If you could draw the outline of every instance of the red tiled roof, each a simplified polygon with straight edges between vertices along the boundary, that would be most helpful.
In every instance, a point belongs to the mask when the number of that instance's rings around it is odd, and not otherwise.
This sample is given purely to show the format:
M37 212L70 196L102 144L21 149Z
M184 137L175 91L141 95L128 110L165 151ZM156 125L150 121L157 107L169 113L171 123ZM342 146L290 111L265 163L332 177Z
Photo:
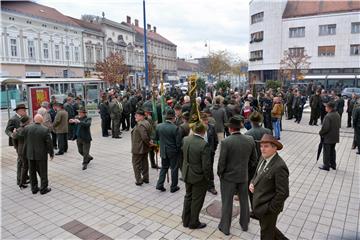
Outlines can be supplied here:
M286 7L283 14L283 18L289 18L306 16L317 15L328 14L332 13L345 12L360 11L360 0L313 0L309 1L297 0L288 0Z
M174 46L176 46L176 45L164 37L159 34L152 31L148 31L147 33L147 37L152 40L160 42ZM131 27L138 33L142 35L144 34L144 29L140 27L138 27L134 25L127 23L124 22L123 24L124 24Z
M79 25L84 28L86 28L90 29L94 31L98 31L101 32L101 28L100 24L93 23L79 19L74 18L69 16L66 16L69 18L73 21L77 23Z
M49 7L29 1L1 1L1 9L4 10L12 11L26 15L34 17L38 17L55 22L69 24L78 27L80 26L75 22L55 9L50 7Z

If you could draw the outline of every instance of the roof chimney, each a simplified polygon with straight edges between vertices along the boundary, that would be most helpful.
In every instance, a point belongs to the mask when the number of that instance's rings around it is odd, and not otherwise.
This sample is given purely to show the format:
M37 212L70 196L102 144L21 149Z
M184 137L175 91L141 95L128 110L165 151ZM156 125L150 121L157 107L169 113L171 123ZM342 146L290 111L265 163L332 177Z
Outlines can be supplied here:
M147 24L147 30L150 31L151 31L151 25L149 24Z
M156 27L155 25L153 28L154 33L156 33L157 28Z
M131 17L129 16L126 17L126 22L129 24L131 24Z
M135 19L135 26L138 27L139 26L139 22L138 19Z

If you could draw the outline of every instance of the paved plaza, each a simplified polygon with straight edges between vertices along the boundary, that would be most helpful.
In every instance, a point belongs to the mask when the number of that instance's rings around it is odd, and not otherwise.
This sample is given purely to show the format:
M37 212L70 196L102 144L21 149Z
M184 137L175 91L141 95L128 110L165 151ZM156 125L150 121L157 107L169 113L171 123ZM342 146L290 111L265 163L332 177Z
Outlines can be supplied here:
M150 169L150 184L136 187L131 163L130 142L130 132L123 132L123 139L101 138L100 120L96 116L93 120L92 132L93 138L91 154L94 158L86 171L82 171L82 160L77 151L75 142L69 142L69 151L64 155L55 157L49 164L49 184L53 191L45 195L33 195L29 189L20 190L16 185L16 154L13 148L7 146L7 139L2 128L1 168L2 183L1 188L2 197L1 218L1 239L170 239L260 239L259 223L252 218L247 232L242 231L238 222L238 216L233 221L230 236L226 236L217 230L219 219L210 216L206 210L208 206L221 199L219 195L207 194L200 220L208 224L206 228L199 230L191 230L182 226L181 215L185 189L183 181L179 183L181 190L175 193L169 193L169 183L165 184L166 192L161 192L155 189L158 174L158 170ZM360 229L359 214L360 210L359 171L360 157L351 148L353 137L352 129L345 127L346 121L344 113L340 141L337 145L337 170L328 172L319 170L318 166L322 161L322 157L316 164L316 155L319 139L318 132L321 126L308 126L309 114L305 113L300 125L293 122L284 120L281 138L284 148L280 153L290 169L290 196L285 203L285 207L278 220L278 226L289 239L360 239ZM6 125L7 118L3 113L2 127ZM219 180L216 176L215 186L219 192ZM214 170L216 173L218 153L215 157Z

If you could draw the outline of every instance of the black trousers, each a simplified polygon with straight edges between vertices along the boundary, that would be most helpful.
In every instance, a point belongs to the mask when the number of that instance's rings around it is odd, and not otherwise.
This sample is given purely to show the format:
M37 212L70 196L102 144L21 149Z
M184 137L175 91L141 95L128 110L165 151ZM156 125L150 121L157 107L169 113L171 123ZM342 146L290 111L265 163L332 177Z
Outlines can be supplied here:
M29 164L30 182L32 191L38 189L38 186L37 173L40 177L40 183L41 181L40 191L45 190L48 186L48 164L47 160L29 160Z
M121 121L122 130L126 130L127 128L127 131L130 127L130 115L128 114L122 114L122 123Z
M57 136L55 132L51 132L51 136L53 144L53 147L56 148L57 148Z
M67 133L68 140L73 140L75 135L75 126L76 128L75 124L69 124L68 127L68 135Z
M213 189L215 188L214 181L214 172L213 168L214 160L215 153L211 153L210 164L210 174L209 179L208 190Z
M157 165L155 161L155 152L152 148L149 152L148 156L149 156L150 163L152 168L155 168Z
M322 125L325 115L328 113L324 110L326 109L321 109L320 115L321 123Z
M131 128L134 128L136 124L135 117L135 112L133 113L131 113L131 120L130 118L131 122Z
M171 170L171 189L175 189L177 187L178 183L178 165L176 156L172 158L162 158L162 164L161 169L159 174L159 178L156 187L159 188L163 187L165 181L166 175L168 172L169 167Z
M287 114L287 119L292 119L293 118L293 114L292 105L290 104L291 105L287 104L287 112L288 116Z
M77 145L78 151L83 157L83 163L81 164L88 164L92 158L92 157L89 152L90 152L91 142L87 142L81 139L77 139Z
M199 217L200 212L203 206L204 201L206 194L208 183L205 178L201 181L194 184L186 183L185 182L186 194L184 198L184 203L182 217L183 226L186 227L193 227L195 228L200 224Z
M276 226L276 223L278 215L276 214L267 214L263 216L263 217L259 219L261 231L261 240L275 240L273 239L280 240L286 240L289 238L286 238Z
M323 155L323 162L325 167L327 168L331 167L335 167L336 169L336 154L335 145L337 144L325 144L324 142L323 147L324 148Z
M21 156L18 157L18 173L17 171L18 177L17 175L18 181L18 185L21 185L26 184L26 180L29 179L28 173L29 167L29 165L28 160L21 155Z
M109 119L105 118L103 118L102 117L101 122L102 136L104 137L109 136L108 130L109 128L108 123Z
M59 153L62 153L67 152L68 148L68 138L67 133L58 133L57 135L58 145Z
M352 125L352 112L348 112L348 118L347 123L347 127L351 127Z
M315 109L312 108L311 111L310 120L309 124L312 125L316 125L320 114L318 113L320 113L319 110Z

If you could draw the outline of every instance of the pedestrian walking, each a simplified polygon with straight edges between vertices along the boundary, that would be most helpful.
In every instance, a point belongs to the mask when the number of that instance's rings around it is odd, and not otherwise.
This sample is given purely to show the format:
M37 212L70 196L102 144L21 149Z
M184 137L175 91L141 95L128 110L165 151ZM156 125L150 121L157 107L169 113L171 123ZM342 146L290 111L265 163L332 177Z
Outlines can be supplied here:
M257 154L254 139L250 136L241 134L240 130L243 126L244 117L238 116L233 116L230 120L227 126L231 135L221 142L220 155L219 157L217 173L220 179L220 184L222 207L222 214L218 229L226 235L230 235L230 229L232 217L233 200L235 192L237 194L240 202L240 217L239 222L243 231L247 231L249 222L250 221L249 214L248 189L248 174L249 166L253 167L257 160Z
M23 134L25 143L24 148L24 154L29 162L29 168L31 189L33 194L35 194L40 191L40 194L45 194L51 191L51 188L48 187L48 155L50 155L50 159L52 160L54 156L54 153L49 129L41 125L43 121L43 117L39 114L36 114L34 118L34 123L24 128ZM40 176L40 180L41 184L39 189L38 185L37 174Z
M91 118L87 116L87 112L85 108L86 107L80 107L78 111L78 117L74 119L70 119L75 125L75 137L77 144L78 151L83 158L82 167L83 165L82 170L86 170L89 163L93 158L90 154L91 141L92 141L91 133L90 129L92 120Z
M285 201L289 195L289 171L286 164L276 151L283 149L282 144L271 135L265 133L260 142L261 151L262 155L254 176L249 186L249 190L253 193L253 207L255 216L259 219L260 227L260 236L261 240L287 239L276 226L278 216L283 209Z
M327 113L324 119L321 130L320 129L319 134L323 140L323 165L319 167L319 169L329 171L331 166L332 170L336 170L336 152L335 147L336 143L339 143L340 127L341 122L339 113L336 110L336 106L334 101L331 101L326 104L325 108Z
M274 133L275 138L278 140L280 140L280 123L282 115L283 110L283 106L280 98L278 97L274 97L273 102L274 103L273 106L271 113L272 122Z

